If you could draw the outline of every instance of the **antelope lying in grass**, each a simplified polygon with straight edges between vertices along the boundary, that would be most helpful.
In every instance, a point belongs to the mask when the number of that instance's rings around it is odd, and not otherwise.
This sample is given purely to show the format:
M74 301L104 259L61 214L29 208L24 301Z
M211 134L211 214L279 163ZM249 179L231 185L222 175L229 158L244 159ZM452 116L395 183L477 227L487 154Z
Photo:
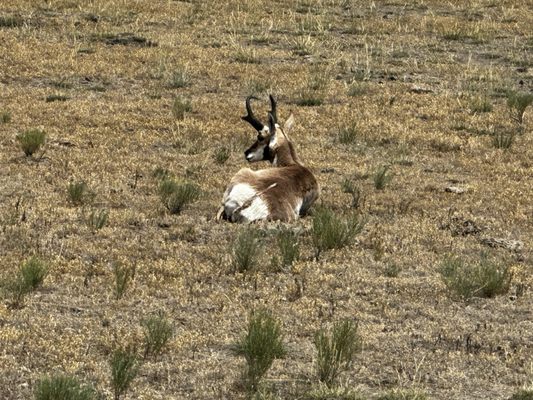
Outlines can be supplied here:
M255 171L248 168L241 169L231 180L222 200L223 204L216 219L224 219L234 222L251 222L261 220L278 220L287 222L296 220L300 215L305 215L311 206L319 196L319 186L313 174L309 169L302 165L287 135L295 121L292 114L285 123L283 129L277 124L276 105L274 98L270 95L271 109L268 115L269 120L268 127L261 123L253 114L250 103L252 97L248 97L246 101L247 115L241 118L250 123L258 132L257 140L250 148L245 151L245 156L248 162L267 160L277 167Z

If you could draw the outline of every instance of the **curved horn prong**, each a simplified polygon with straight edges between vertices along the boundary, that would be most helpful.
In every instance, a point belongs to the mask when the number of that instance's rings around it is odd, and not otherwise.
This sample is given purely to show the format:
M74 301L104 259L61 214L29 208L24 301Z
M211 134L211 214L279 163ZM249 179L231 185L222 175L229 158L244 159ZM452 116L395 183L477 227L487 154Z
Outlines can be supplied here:
M271 114L273 118L275 123L277 123L277 111L276 102L275 98L271 95L269 95L269 97L271 105L271 109L269 113L270 114Z
M247 114L246 116L241 117L241 119L251 124L257 131L261 131L264 127L264 124L259 121L254 115L251 106L251 99L258 100L256 97L252 96L248 96L245 101Z

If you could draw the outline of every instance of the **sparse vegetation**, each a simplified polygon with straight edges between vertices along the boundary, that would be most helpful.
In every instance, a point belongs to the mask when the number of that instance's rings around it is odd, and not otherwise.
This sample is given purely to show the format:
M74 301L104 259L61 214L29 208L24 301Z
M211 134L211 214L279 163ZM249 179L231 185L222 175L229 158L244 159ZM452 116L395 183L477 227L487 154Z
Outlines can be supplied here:
M23 26L24 22L23 18L19 16L9 15L2 15L4 16L0 16L0 28L4 27L5 28L14 28L18 27Z
M291 267L294 262L298 260L300 252L300 248L298 240L298 234L292 230L287 228L283 228L278 231L276 238L276 241L279 249L280 257L280 265L282 270L285 270Z
M135 264L129 266L125 266L120 263L116 262L113 265L113 269L115 280L115 298L118 300L123 297L123 296L131 281L134 279L135 275L136 268Z
M270 368L275 360L284 357L286 351L285 350L282 339L281 327L268 310L264 309L260 309L250 313L247 332L236 345L236 352L245 358L247 365L245 376L246 385L250 391L254 392L258 390L259 384L262 378Z
M345 125L339 128L339 131L337 136L338 140L341 144L351 144L355 142L358 134L356 125L353 123Z
M472 113L484 113L491 112L493 109L492 102L491 104L487 97L476 97L471 100L470 105L470 109Z
M392 175L389 173L390 167L389 165L383 165L378 168L374 174L373 179L374 183L374 187L378 190L383 190L388 183L392 180Z
M178 88L182 88L186 87L190 85L190 77L185 68L180 66L175 69L170 78L170 80L168 86L171 88L177 89Z
M514 395L512 395L509 399L510 400L533 400L533 389L522 389L512 394Z
M98 398L95 390L90 385L82 385L76 378L68 376L56 376L49 378L44 378L38 381L34 393L34 400L95 400Z
M72 205L77 206L83 205L87 200L91 198L91 194L88 188L88 185L83 181L76 182L70 182L67 187L67 191L69 199Z
M173 329L171 324L161 312L142 321L142 325L144 329L145 345L145 351L144 353L145 357L152 355L156 356L161 353L168 342L172 337L173 333Z
M63 102L69 99L69 97L64 95L58 94L51 94L53 95L48 95L45 100L47 102L53 102L58 101Z
M26 156L31 156L38 151L43 144L44 144L46 135L45 132L37 129L29 130L17 135L17 139L22 149Z
M345 217L338 216L331 210L327 208L320 208L314 211L312 230L311 232L313 244L315 248L315 255L317 259L324 250L337 249L347 246L354 240L355 236L361 232L365 223L361 217L355 214Z
M350 206L355 209L359 209L361 207L363 200L363 196L360 187L356 185L354 181L350 179L345 179L342 183L342 188L344 193L350 194L352 198L351 201Z
M86 222L89 227L90 228L95 231L101 229L107 224L109 216L109 211L105 209L100 209L102 210L93 210L89 215L87 218Z
M3 283L4 290L10 298L12 308L19 308L23 303L26 295L40 286L43 282L48 272L48 267L42 260L37 257L31 257L24 262L20 268L16 276L8 279Z
M218 147L215 152L213 157L216 163L220 165L223 165L228 159L230 157L231 151L228 147L224 146L220 147Z
M341 372L347 371L350 367L356 354L362 350L362 340L357 331L358 327L355 322L348 320L344 320L334 324L330 333L323 329L320 330L316 333L314 342L317 350L317 359L316 364L318 379L329 387L333 386Z
M510 91L507 95L507 104L510 110L514 113L513 117L518 123L523 124L523 117L528 106L530 106L533 102L533 94L529 93Z
M259 260L259 254L261 250L261 245L260 245L257 231L247 227L241 231L233 243L232 250L232 264L235 271L242 273L253 270L257 267Z
M492 143L495 148L502 149L506 150L510 148L514 142L515 138L516 135L512 132L496 131L492 136Z
M131 348L127 348L125 349L117 349L114 351L110 360L111 376L111 383L114 395L114 400L120 400L120 397L125 393L136 376L140 367L135 350Z
M483 297L490 298L507 292L509 288L512 276L509 267L489 259L486 255L482 255L479 261L469 262L459 257L449 257L445 259L440 268L440 272L445 284L452 293L463 299L467 299L473 297Z
M180 96L176 96L174 99L172 106L172 112L175 118L179 120L183 120L185 117L186 113L191 112L192 110L192 106L190 100L184 98Z
M10 112L6 111L2 111L0 114L0 122L4 124L11 122L12 117Z
M428 396L424 392L414 389L396 389L384 394L379 396L376 400L429 400Z
M200 196L200 190L198 186L192 183L186 182L177 182L170 178L166 178L160 183L159 190L161 201L171 214L180 214L186 206L196 201Z

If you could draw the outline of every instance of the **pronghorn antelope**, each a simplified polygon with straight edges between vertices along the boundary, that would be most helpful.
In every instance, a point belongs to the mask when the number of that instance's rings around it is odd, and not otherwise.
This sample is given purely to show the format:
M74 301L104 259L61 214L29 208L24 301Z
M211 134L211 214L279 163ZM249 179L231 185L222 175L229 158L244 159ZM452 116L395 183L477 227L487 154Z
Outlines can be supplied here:
M271 110L268 114L269 121L268 126L261 123L253 114L250 103L252 96L246 99L247 115L241 118L250 123L258 132L257 140L250 148L245 151L245 156L248 162L254 162L264 160L270 161L276 168L264 169L256 171L246 168L241 169L231 180L225 192L217 219L225 219L234 222L251 222L261 220L279 220L287 222L296 220L300 215L304 215L319 196L319 186L312 172L301 163L290 140L287 135L295 121L292 114L285 123L283 129L277 124L276 105L274 98L270 96Z

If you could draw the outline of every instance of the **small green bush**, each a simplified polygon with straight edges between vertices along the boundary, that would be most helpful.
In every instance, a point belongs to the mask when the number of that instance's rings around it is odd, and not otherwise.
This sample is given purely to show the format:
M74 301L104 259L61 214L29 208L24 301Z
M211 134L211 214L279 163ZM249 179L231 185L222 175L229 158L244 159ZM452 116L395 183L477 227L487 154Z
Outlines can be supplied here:
M280 324L274 318L268 310L260 309L250 314L248 327L246 333L236 345L236 353L244 356L247 363L247 369L245 373L246 382L249 390L254 392L258 390L258 386L261 379L270 368L275 359L282 358L286 352L283 344Z
M81 384L76 378L68 376L57 376L49 378L44 378L38 381L34 393L34 400L97 400L97 392L90 386Z
M46 265L43 261L36 257L30 257L22 266L20 270L20 274L24 287L26 287L28 291L32 291L41 285L48 272L48 269Z
M352 198L350 206L355 209L359 209L363 200L362 190L355 184L353 180L345 179L342 183L342 189L344 193L350 194Z
M198 186L194 184L186 182L178 183L171 179L167 178L160 183L159 190L160 197L162 202L171 214L179 214L183 210L185 206L194 202L200 197L200 190Z
M64 95L56 94L52 94L54 95L48 95L45 100L47 102L53 102L58 101L63 102L69 100L69 97Z
M478 262L469 263L458 257L449 257L445 259L440 268L440 272L445 283L450 291L461 298L466 299L473 297L477 297L490 298L508 291L512 277L511 271L508 266L503 266L490 260L483 254Z
M124 266L119 263L114 263L113 266L115 281L115 296L118 301L122 297L126 290L129 285L130 281L134 279L135 275L135 269L136 269L135 265L128 266Z
M186 70L182 67L178 67L173 73L170 78L170 80L168 86L171 88L183 88L189 86L190 82L190 78Z
M311 88L305 88L299 93L295 103L300 106L306 106L310 107L319 106L323 104L325 100L325 95L323 91L310 89Z
M214 159L217 164L221 165L225 163L229 158L231 153L231 150L227 147L223 146L217 148L213 156Z
M180 96L176 96L174 99L172 107L172 112L175 118L179 120L183 120L185 117L186 113L191 112L192 110L192 106L190 100L184 98Z
M354 123L340 127L339 130L337 137L339 142L342 144L351 144L355 142L357 138L358 130L357 132L357 127Z
M533 389L522 389L512 394L509 400L533 400Z
M67 191L69 200L73 205L78 206L84 204L86 200L90 198L90 193L88 187L86 183L82 181L76 182L70 182L67 187Z
M507 99L507 104L510 110L515 112L514 118L521 124L523 121L523 117L525 113L526 108L533 103L533 94L529 93L521 92L510 91L507 95L508 101Z
M511 132L495 132L492 137L492 143L495 148L502 149L506 150L510 148L514 142L515 138L515 134Z
M173 333L173 329L171 323L165 318L163 314L157 314L159 315L154 315L142 321L142 325L144 329L145 345L145 357L152 355L156 355L160 354L165 346L172 337Z
M373 177L374 185L374 187L378 190L383 190L386 185L392 180L392 175L389 174L389 172L390 166L386 165L383 165L378 168Z
M137 356L134 350L130 348L125 349L118 349L114 351L110 360L111 374L111 380L114 396L114 400L119 400L121 395L124 394L137 374L140 366Z
M20 134L16 137L22 149L26 156L30 156L37 152L44 143L46 135L44 131L35 129L33 130L28 130Z
M252 270L257 266L261 249L261 245L258 238L258 233L252 228L247 227L242 230L233 243L232 250L232 263L235 271L242 273Z
M471 113L475 114L478 113L483 113L490 112L494 109L487 97L477 97L472 99L471 98L470 107Z
M102 229L107 223L109 215L109 211L107 210L103 209L98 211L94 210L89 215L87 219L87 225L94 231Z
M331 210L326 208L318 208L313 215L313 221L311 234L316 256L317 259L322 252L327 250L344 247L348 245L353 241L354 237L362 231L365 223L358 215L354 215L344 218L337 215Z
M4 124L11 122L12 116L11 118L11 113L6 111L4 111L0 113L0 122Z
M19 27L23 25L24 24L24 20L22 17L18 16L14 16L10 15L12 16L0 16L0 27L11 28Z
M291 229L285 228L278 231L276 239L280 254L280 265L282 269L287 269L291 267L294 262L298 260L300 253L300 249L298 241L298 234Z
M337 378L340 373L349 369L356 354L362 350L362 340L357 331L358 325L354 322L349 320L345 320L340 322L335 323L332 330L329 334L323 329L316 333L314 342L318 352L316 365L319 381L330 387L334 384Z

